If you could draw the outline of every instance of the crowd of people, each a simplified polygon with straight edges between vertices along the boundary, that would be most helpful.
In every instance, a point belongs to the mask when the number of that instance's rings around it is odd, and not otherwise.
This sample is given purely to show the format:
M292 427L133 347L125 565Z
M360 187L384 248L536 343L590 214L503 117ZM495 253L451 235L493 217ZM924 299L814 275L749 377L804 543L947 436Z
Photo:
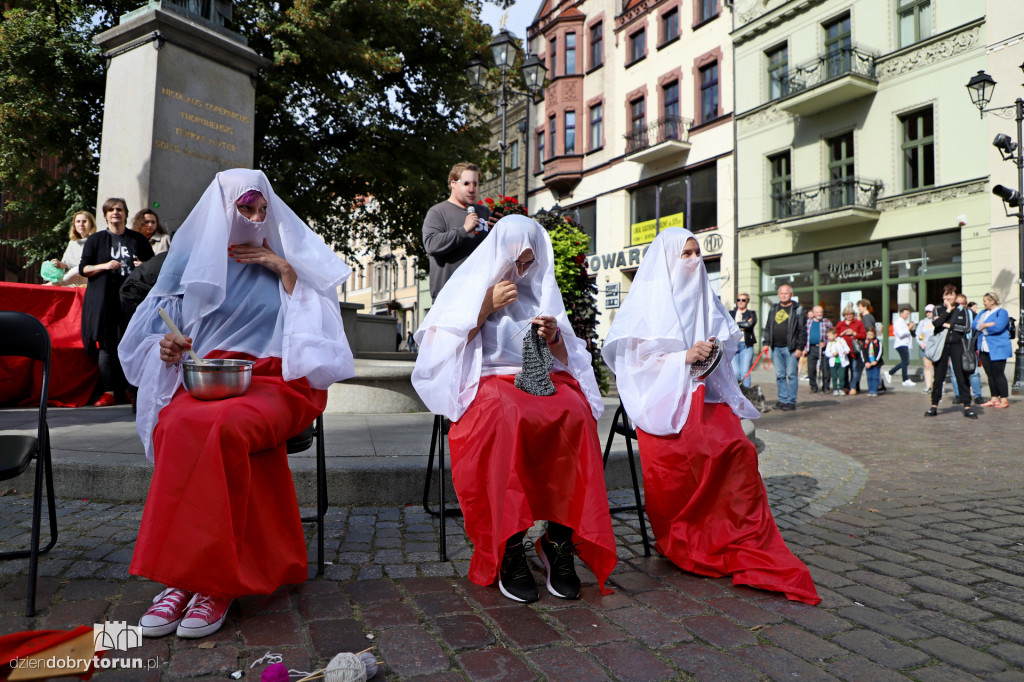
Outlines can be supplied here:
M104 389L97 405L112 404L129 384L138 387L136 428L155 469L129 571L163 585L139 623L145 636L205 637L221 628L233 600L306 580L306 550L285 444L324 410L328 386L354 376L353 358L337 306L337 290L352 270L278 197L261 171L239 169L219 173L171 241L153 210L140 211L128 230L126 201L110 198L102 206L108 229L98 232L90 213L75 214L67 251L56 266L68 271L64 285L87 281L82 334L88 348L98 353ZM477 203L478 169L461 162L448 174L448 198L432 208L423 223L423 244L430 258L431 308L408 344L419 349L411 382L427 407L447 420L453 482L474 549L467 578L521 604L540 599L527 551L535 548L550 595L578 600L583 586L574 566L580 557L602 593L618 561L596 424L604 409L587 342L576 336L557 284L551 238L539 224L527 216L493 214ZM638 437L648 515L658 551L684 571L772 591L812 605L821 602L809 570L787 547L772 516L754 448L739 422L760 415L741 390L749 385L759 323L748 294L737 295L736 308L729 312L711 287L698 242L687 229L662 229L647 251L601 351ZM890 333L901 362L883 372L883 349L869 300L847 306L834 326L819 304L806 311L783 284L762 328L762 351L775 365L780 411L795 410L802 363L812 392L857 395L864 374L869 396L884 391L898 371L907 387L911 343L923 348L934 416L949 367L966 417L973 417L970 360L977 352L994 394L986 406L1006 407L1010 320L995 294L986 294L979 315L947 285L940 308L929 305L917 324L908 305L900 307ZM190 349L205 358L242 358L254 361L252 385L244 395L220 402L197 401L182 386L181 361ZM167 332L157 310L171 317L181 332Z
M811 393L830 392L834 396L854 396L862 391L861 377L866 377L867 396L874 397L887 391L899 371L902 387L916 387L909 373L911 346L916 343L923 359L924 393L931 396L931 405L924 416L936 416L946 377L950 375L954 396L951 403L962 406L965 418L978 419L971 404L1002 409L1009 407L1006 362L1012 354L1011 317L1000 305L999 295L990 292L983 295L984 312L951 284L944 286L941 306L926 304L923 317L915 322L911 305L899 304L888 333L900 361L885 371L881 326L874 318L872 302L866 299L846 304L836 325L824 315L824 306L815 305L805 313L787 284L777 289L778 301L771 306L763 332L763 352L774 365L779 398L774 407L782 411L795 410L799 383L807 380ZM750 348L754 343L748 330L756 326L756 316L748 308L750 295L740 293L733 314L737 323L752 321L739 348ZM740 352L734 357L734 374L747 387L752 366L748 355L737 363ZM982 402L981 371L985 370L991 395L987 402Z

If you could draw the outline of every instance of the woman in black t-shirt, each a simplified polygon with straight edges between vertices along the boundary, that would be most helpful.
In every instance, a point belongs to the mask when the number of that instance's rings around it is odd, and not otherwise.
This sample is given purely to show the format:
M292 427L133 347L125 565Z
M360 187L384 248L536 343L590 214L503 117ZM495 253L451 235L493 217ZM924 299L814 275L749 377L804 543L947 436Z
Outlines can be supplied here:
M956 304L956 286L947 283L943 291L943 307L938 309L933 318L935 334L947 330L946 338L941 357L934 364L935 370L932 388L932 405L925 413L925 417L936 416L948 367L951 365L964 409L963 413L966 418L977 419L977 415L971 407L971 390L968 377L963 370L962 362L964 350L963 340L970 327L969 318L965 309Z

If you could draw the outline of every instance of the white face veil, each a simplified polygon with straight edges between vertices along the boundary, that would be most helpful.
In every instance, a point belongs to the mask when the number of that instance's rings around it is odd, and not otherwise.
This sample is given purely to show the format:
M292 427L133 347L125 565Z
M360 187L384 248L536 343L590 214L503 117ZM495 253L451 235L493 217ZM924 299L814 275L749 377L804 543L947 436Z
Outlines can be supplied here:
M653 435L668 435L680 432L687 419L692 395L700 384L691 378L685 354L696 342L714 337L722 340L725 355L715 372L705 380L705 402L726 402L739 417L757 418L760 414L743 396L731 371L731 361L742 333L712 288L702 258L682 259L681 255L687 240L695 238L689 231L679 228L668 228L660 233L651 245L637 272L628 294L612 325L602 351L605 361L615 374L618 390L628 414L640 428Z
M579 383L591 406L595 419L603 413L603 405L585 342L576 337L568 320L560 292L555 281L551 241L546 231L532 219L525 216L511 215L499 220L489 234L446 283L415 335L419 352L412 381L420 397L431 411L457 421L475 398L480 376L490 374L512 374L521 370L523 337L526 331L516 335L533 317L544 314L555 317L567 349L568 367L556 360L554 370L568 370ZM506 278L517 285L517 301L489 316L473 342L467 342L470 331L476 327L478 315L488 288ZM535 261L523 275L519 276L515 263L527 249L532 250Z
M352 270L276 195L262 170L236 169L219 173L176 233L155 286L135 313L118 350L128 381L140 387L136 426L151 458L151 436L159 410L169 403L181 379L175 367L160 361L158 343L167 331L155 310L163 307L186 336L191 336L196 351L201 357L213 351L242 352L258 358L279 357L282 361L282 374L285 381L306 377L314 388L322 389L354 375L352 355L341 320L336 287L347 279ZM228 257L228 247L235 244L262 244L265 239L272 251L289 262L298 277L291 296L285 292L278 275L261 265L238 263ZM235 202L250 189L260 192L267 201L267 216L261 223L246 219L236 208Z

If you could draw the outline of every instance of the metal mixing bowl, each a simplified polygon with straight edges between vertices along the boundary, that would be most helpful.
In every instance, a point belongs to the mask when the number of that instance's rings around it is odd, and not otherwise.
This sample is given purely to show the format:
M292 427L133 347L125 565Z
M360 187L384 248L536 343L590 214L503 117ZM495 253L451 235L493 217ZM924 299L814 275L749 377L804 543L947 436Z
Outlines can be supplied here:
M183 361L183 379L186 389L192 397L202 400L218 400L244 394L250 386L254 361L238 359L207 359L202 365L189 360Z

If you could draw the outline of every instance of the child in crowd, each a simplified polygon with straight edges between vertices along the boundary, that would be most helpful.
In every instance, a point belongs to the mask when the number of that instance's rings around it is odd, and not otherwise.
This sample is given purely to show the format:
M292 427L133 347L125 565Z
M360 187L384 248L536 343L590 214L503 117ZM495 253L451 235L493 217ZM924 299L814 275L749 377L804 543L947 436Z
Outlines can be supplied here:
M835 329L828 329L827 334L828 341L825 348L825 354L830 371L833 391L833 395L844 395L845 383L845 369L849 364L848 356L850 351L844 341L839 340Z
M878 392L882 361L881 350L881 344L877 338L875 327L866 328L866 338L863 349L863 353L867 375L868 389L869 396L877 396Z

